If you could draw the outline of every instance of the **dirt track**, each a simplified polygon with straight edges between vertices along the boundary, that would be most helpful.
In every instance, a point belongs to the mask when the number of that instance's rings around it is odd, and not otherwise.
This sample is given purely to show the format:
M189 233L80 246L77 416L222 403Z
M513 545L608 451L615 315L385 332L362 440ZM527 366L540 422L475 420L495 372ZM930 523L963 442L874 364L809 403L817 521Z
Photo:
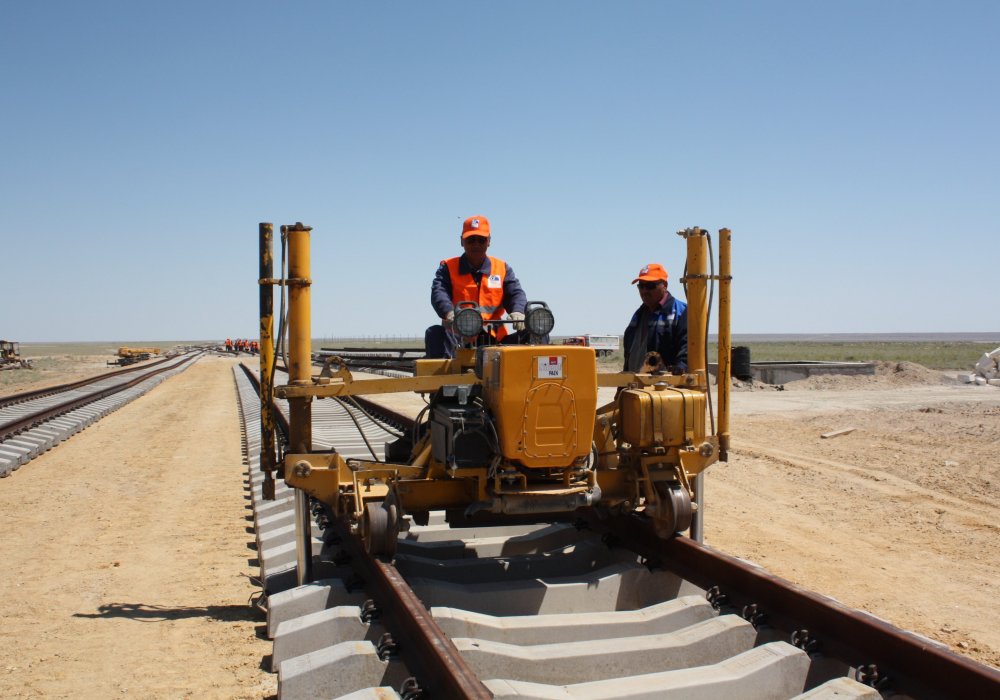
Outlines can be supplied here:
M245 577L251 573L237 414L229 359L208 358L0 482L0 559L6 564L0 583L0 646L6 650L0 669L0 697L260 698L274 693L275 679L257 668L271 646L256 635L260 620L245 604L254 590ZM706 542L762 565L777 574L940 641L977 660L1000 666L1000 505L1000 389L941 384L941 374L907 366L882 368L881 376L868 380L810 381L778 390L736 391L733 396L733 450L730 462L713 466L707 481ZM854 432L824 441L820 433L855 426Z

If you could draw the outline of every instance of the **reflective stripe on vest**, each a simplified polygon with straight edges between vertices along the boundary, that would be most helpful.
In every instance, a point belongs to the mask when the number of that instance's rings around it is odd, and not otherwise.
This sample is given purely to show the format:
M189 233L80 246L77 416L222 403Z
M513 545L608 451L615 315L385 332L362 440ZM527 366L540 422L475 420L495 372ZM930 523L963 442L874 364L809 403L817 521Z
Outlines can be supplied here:
M452 301L455 306L464 301L471 301L479 306L484 320L500 320L505 312L502 306L507 265L504 261L490 256L490 274L482 276L478 286L473 275L459 272L460 256L443 261L448 267L452 289ZM502 325L485 327L487 331L499 340L507 335L506 327Z

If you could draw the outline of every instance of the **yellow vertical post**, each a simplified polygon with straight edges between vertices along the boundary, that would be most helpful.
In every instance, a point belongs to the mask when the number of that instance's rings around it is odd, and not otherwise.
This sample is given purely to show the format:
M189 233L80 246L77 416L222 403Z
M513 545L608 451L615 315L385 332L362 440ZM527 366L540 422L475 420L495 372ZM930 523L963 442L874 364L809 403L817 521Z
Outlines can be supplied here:
M261 438L260 467L264 474L264 480L262 484L262 496L264 500L275 500L274 472L276 468L275 439L273 408L273 378L272 373L274 356L273 333L273 225L269 223L259 223L259 297L260 317L259 340L261 423Z
M689 371L697 373L700 383L709 391L706 359L707 325L709 312L707 298L709 253L708 248L708 232L696 227L677 232L687 240L687 268L684 279L688 306L688 359ZM693 485L694 509L689 533L691 538L699 542L703 542L703 522L705 485L703 472L695 476Z
M727 461L730 441L729 425L731 376L731 284L732 280L731 263L731 234L730 229L724 228L719 230L719 291L718 346L718 420L717 431L720 449L720 461Z
M688 369L693 372L702 371L701 379L705 379L706 368L706 333L708 313L707 300L708 264L708 255L707 232L695 226L678 233L687 240L687 268L684 280L688 307Z
M287 240L288 260L288 360L289 386L311 384L311 303L310 290L311 282L310 239L311 227L298 223L291 226L282 226L281 231ZM312 580L312 537L311 518L308 496L303 490L295 489L295 518L297 577L298 584L302 585ZM312 450L311 431L311 397L289 398L289 451L297 453L306 453Z
M312 372L311 359L311 299L310 292L311 280L310 239L311 227L298 223L291 226L282 226L282 233L287 237L288 267L288 362L289 385L310 385ZM289 399L290 427L290 451L295 452L307 452L311 450L311 398Z

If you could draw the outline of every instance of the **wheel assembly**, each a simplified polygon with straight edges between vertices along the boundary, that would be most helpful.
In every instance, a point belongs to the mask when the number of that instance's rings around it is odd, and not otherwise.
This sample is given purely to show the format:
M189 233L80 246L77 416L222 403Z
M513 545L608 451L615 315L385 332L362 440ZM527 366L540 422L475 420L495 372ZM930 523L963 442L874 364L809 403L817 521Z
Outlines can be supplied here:
M658 482L655 487L659 499L653 512L654 524L658 536L666 538L689 529L693 518L693 504L686 490L677 482Z
M379 502L370 502L366 504L364 516L364 525L363 536L367 553L374 555L392 556L395 552L399 529L398 509L395 503L386 500Z

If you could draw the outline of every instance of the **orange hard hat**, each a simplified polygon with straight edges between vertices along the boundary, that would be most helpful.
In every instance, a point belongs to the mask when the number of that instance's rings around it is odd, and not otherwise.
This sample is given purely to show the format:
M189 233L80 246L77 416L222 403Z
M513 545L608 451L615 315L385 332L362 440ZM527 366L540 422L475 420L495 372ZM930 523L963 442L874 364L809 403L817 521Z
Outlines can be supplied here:
M490 225L488 220L485 216L477 215L466 219L463 224L462 235L462 239L472 236L490 237Z
M641 268L637 277L632 282L633 285L640 281L662 281L666 282L668 278L667 272L662 265L655 263L650 263Z

